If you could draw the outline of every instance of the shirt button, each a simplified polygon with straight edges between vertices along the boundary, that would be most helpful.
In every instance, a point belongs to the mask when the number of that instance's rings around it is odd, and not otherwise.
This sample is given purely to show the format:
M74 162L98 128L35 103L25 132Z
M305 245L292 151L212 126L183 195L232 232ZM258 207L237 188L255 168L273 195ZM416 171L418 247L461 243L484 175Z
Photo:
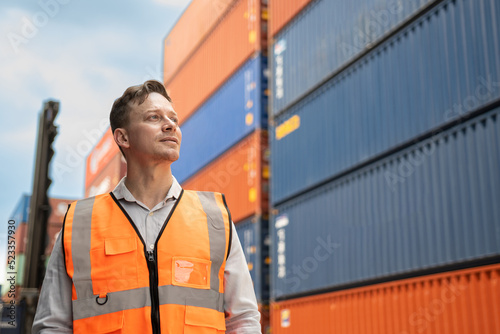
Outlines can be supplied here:
M151 212L150 211L149 216L153 216L153 212Z
M150 247L150 249L154 249L154 245L152 244L148 247Z

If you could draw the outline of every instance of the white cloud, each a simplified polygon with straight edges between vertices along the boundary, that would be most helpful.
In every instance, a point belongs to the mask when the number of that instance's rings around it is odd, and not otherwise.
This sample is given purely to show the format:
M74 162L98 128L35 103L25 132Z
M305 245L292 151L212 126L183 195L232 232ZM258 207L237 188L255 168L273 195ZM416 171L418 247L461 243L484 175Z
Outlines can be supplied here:
M33 163L33 151L39 114L44 100L54 98L61 102L60 111L55 123L59 125L59 133L55 142L56 154L51 162L68 166L68 154L72 154L74 148L80 147L78 164L72 163L62 176L55 179L51 191L78 197L83 194L83 176L85 158L98 139L98 134L104 130L102 124L107 121L111 105L114 99L120 95L126 87L136 83L147 73L146 64L137 66L137 78L120 63L115 64L115 59L135 59L130 53L137 52L130 47L137 42L139 34L89 29L82 33L77 28L51 21L50 33L37 35L16 54L6 45L1 48L10 52L1 53L0 70L2 77L0 84L0 97L9 112L2 112L6 127L0 136L1 142L9 142L18 151L31 152L24 157L31 167ZM16 9L0 25L0 29L4 31L18 23L19 18L28 14ZM76 38L67 41L61 41L61 34L53 34L54 30L72 32Z

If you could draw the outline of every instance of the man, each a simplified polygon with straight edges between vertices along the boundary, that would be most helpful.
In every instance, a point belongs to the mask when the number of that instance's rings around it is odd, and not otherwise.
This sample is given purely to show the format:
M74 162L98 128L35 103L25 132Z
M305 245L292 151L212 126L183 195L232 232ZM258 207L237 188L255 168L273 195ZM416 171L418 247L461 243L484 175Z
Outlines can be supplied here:
M32 333L190 333L260 333L259 314L251 281L239 241L223 196L217 193L198 192L183 190L171 173L171 164L178 159L182 136L171 100L161 83L150 80L141 85L130 87L114 102L110 115L111 128L116 142L127 160L127 174L111 193L75 202L68 208L62 232L59 236L50 259L41 293Z

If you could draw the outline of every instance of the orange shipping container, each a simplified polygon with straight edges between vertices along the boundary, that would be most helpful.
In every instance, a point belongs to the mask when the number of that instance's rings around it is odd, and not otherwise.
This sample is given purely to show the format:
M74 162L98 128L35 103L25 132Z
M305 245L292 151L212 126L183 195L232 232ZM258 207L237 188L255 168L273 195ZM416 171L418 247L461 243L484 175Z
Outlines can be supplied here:
M271 326L274 334L294 333L391 334L442 334L446 333L455 334L500 334L500 264L493 265L397 281L291 300L275 303L271 307Z
M209 191L215 191L224 193L234 222L238 222L252 215L257 214L267 213L267 207L268 197L267 193L268 175L268 166L266 157L263 155L267 154L267 133L263 131L255 131L213 162L182 184L183 188L192 190Z
M69 204L70 204L75 200L69 199L68 199L49 198L49 202L51 209L50 215L48 219L48 223L51 224L62 224Z
M164 81L169 81L172 76L193 51L198 44L201 43L228 8L235 0L193 0L168 34L164 41Z
M276 34L312 0L271 0L269 3L269 36L272 37Z
M212 94L217 90L222 83L226 80L252 55L257 51L261 50L261 46L267 43L266 39L261 40L261 5L259 0L237 0L231 7L223 18L206 39L179 70L174 77L164 83L174 103L174 107L182 123Z
M104 166L100 172L90 184L86 187L85 192L85 196L88 197L97 195L112 191L121 179L126 173L126 163L120 151L118 151L111 159L108 164Z
M114 139L111 130L108 128L101 139L87 157L86 166L85 188L88 188L89 186L102 171L105 166L111 161L116 154L120 152L118 147L114 141Z

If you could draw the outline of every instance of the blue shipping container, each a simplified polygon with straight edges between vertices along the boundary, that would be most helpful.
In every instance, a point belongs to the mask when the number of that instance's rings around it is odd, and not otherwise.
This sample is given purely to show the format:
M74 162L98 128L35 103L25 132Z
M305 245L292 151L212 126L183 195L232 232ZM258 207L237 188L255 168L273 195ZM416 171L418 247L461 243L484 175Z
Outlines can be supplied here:
M241 243L246 260L248 264L251 277L253 282L258 304L266 303L269 299L269 239L268 220L255 216L235 224L236 230Z
M369 160L403 143L411 142L415 137L448 122L459 119L476 110L500 98L500 56L499 27L500 6L492 0L457 0L438 7L387 42L274 119L275 127L271 134L272 202L277 203L318 184L361 162Z
M397 274L415 274L424 269L438 270L444 266L500 255L500 107L490 112L438 134L409 148L280 205L271 225L272 245L272 298L282 298L319 289L328 289L347 284L360 284L371 279L388 279Z
M253 131L258 128L267 128L267 97L263 94L267 87L267 80L264 76L267 60L259 54L249 60L212 96L187 120L181 126L183 137L179 160L172 165L172 172L181 184L195 173Z
M274 38L275 42L273 46L273 68L275 73L273 85L273 114L280 112L300 96L330 75L359 54L368 49L383 36L433 3L440 2L433 0L391 0L387 1L373 0L352 0L348 1L318 0L313 2L307 7L284 29Z
M28 223L29 213L30 199L31 195L23 194L19 200L18 203L15 208L11 215L10 219L15 221L15 225L17 227L21 223Z

